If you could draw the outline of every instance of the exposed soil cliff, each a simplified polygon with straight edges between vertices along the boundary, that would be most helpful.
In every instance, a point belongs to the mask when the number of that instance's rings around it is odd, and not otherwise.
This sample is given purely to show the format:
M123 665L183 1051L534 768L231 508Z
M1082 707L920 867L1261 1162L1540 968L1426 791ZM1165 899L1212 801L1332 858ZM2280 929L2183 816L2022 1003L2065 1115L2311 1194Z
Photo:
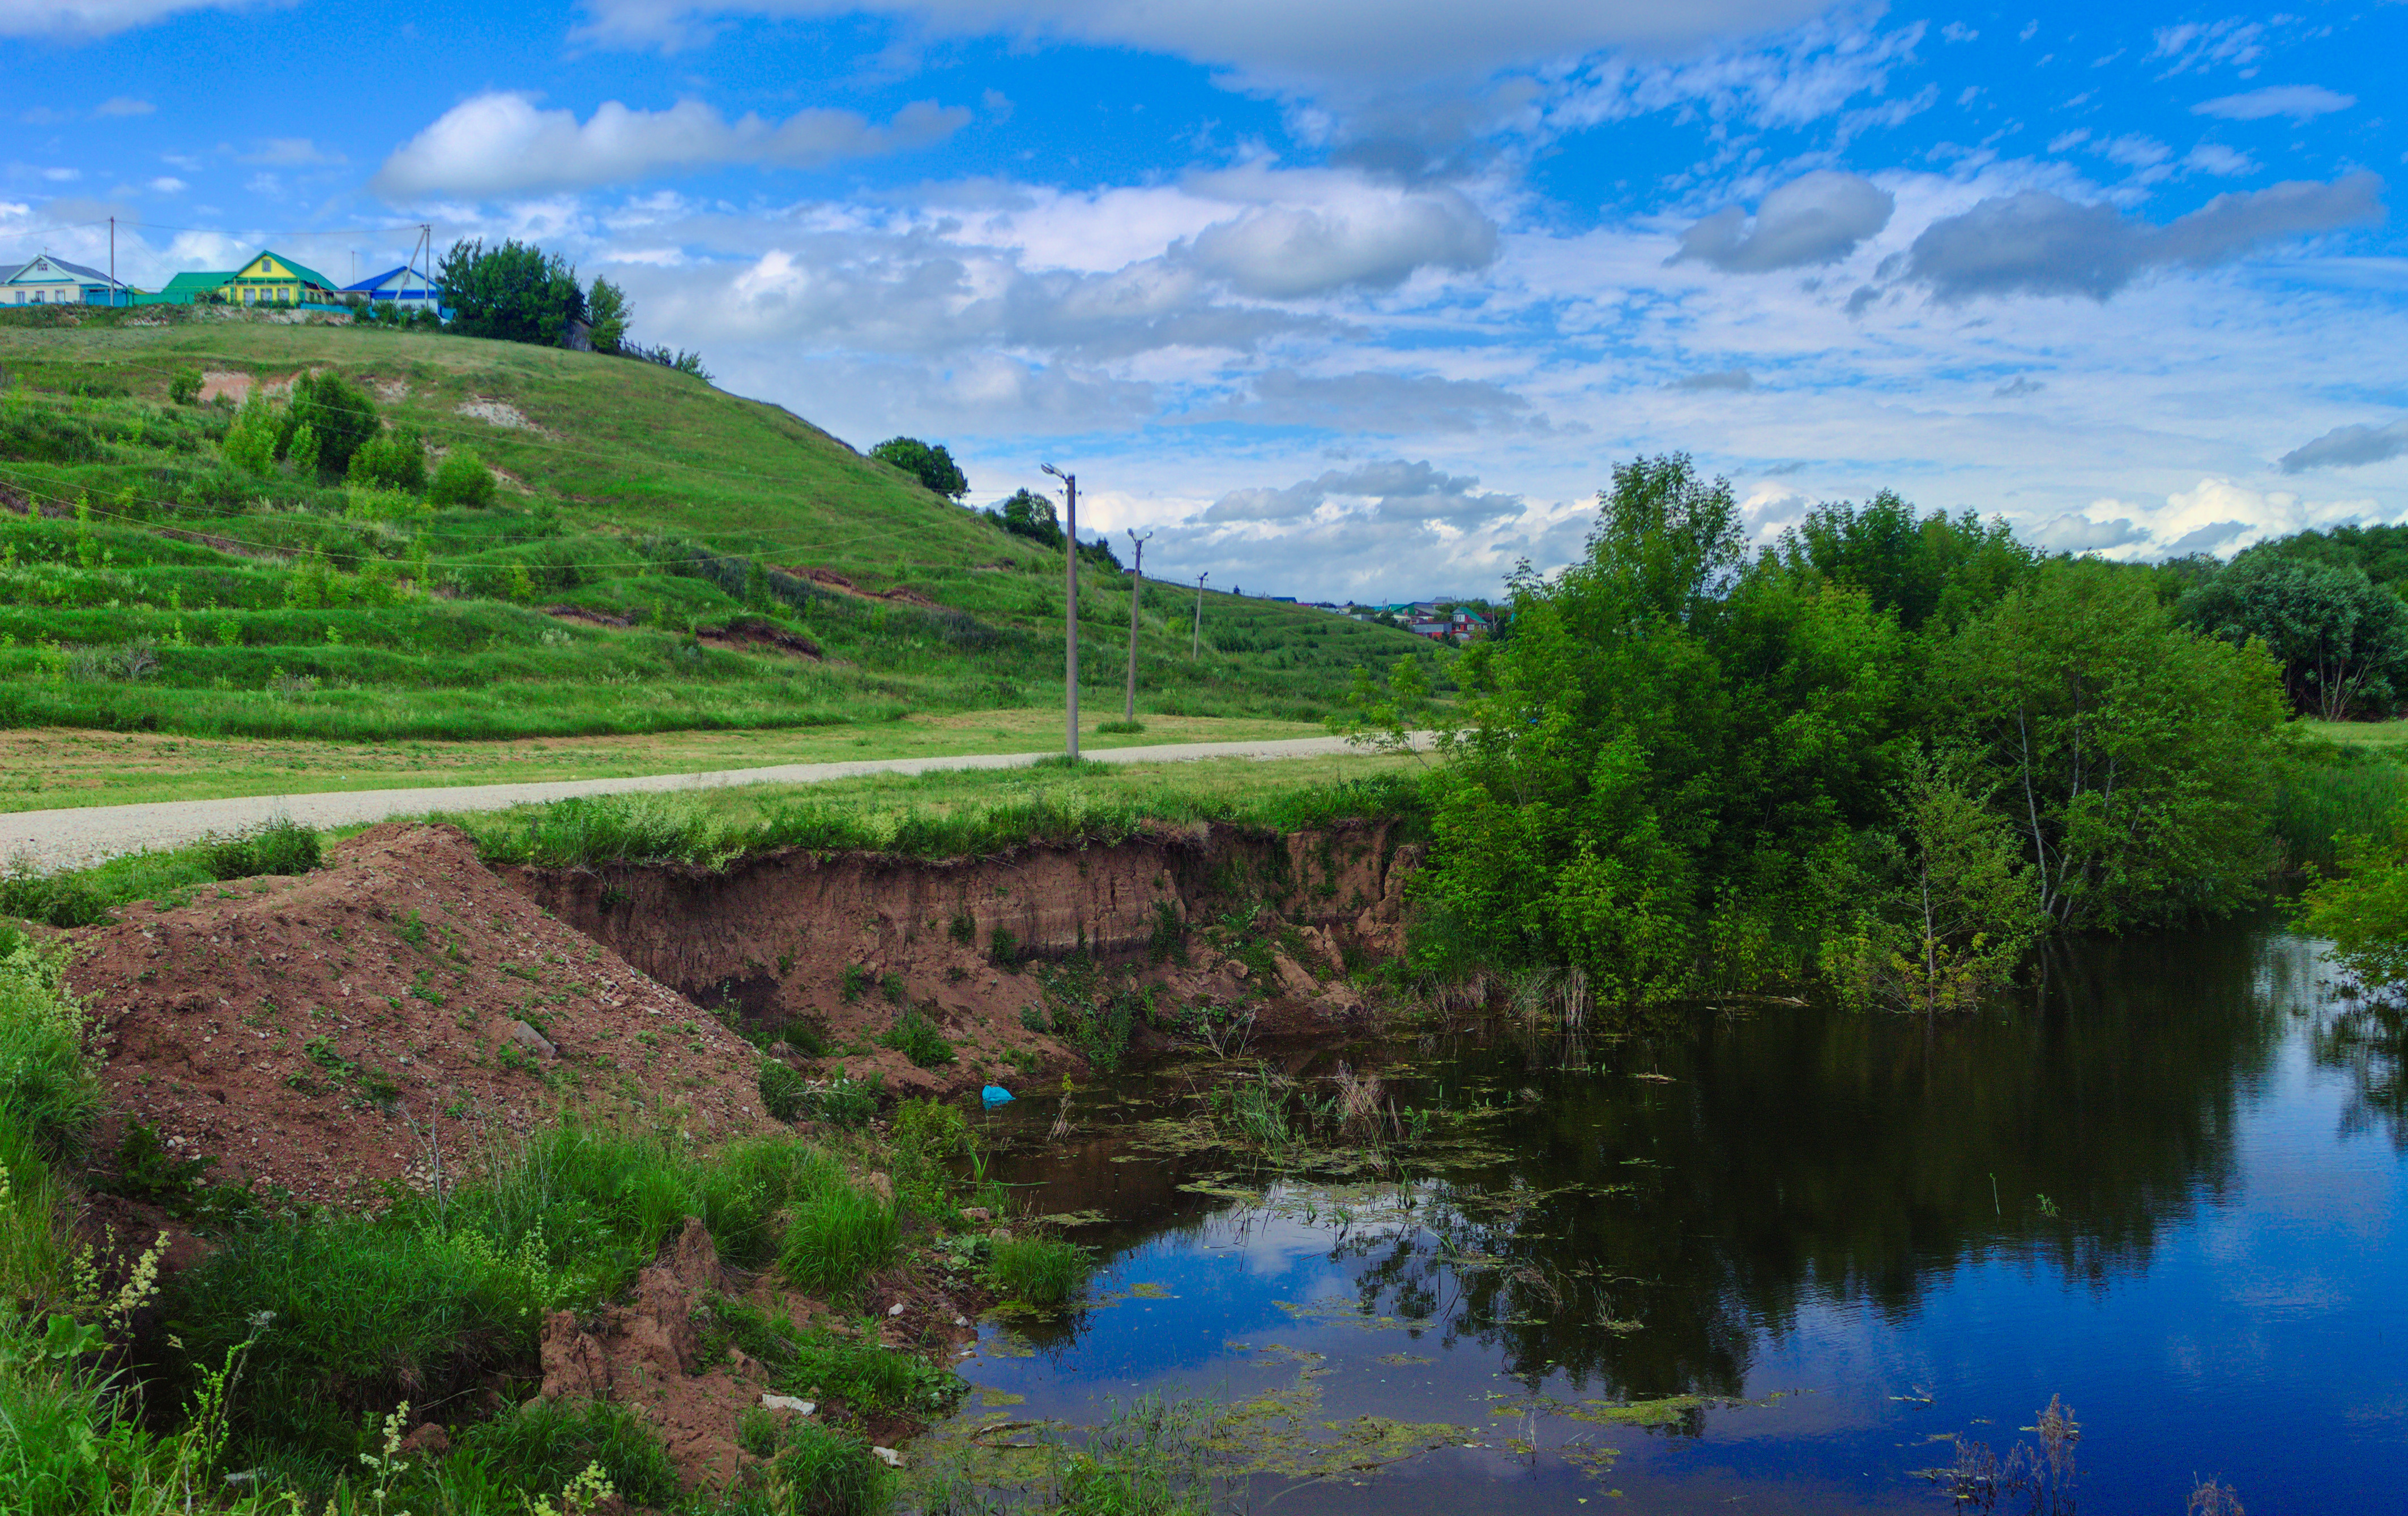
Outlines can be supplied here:
M1035 965L1077 956L1134 970L1173 1005L1246 1006L1269 1029L1296 1029L1361 1009L1339 977L1348 964L1385 957L1400 946L1404 883L1419 855L1380 823L1280 836L1199 825L1095 847L1032 847L1005 856L946 862L795 851L747 860L721 872L683 868L506 869L503 876L533 901L707 1008L732 1008L752 1024L805 1019L823 1029L855 1074L877 1070L900 1091L940 1091L1079 1062L1076 1051L1035 1026L1047 994ZM959 1046L957 1065L929 1071L868 1040L915 1007Z

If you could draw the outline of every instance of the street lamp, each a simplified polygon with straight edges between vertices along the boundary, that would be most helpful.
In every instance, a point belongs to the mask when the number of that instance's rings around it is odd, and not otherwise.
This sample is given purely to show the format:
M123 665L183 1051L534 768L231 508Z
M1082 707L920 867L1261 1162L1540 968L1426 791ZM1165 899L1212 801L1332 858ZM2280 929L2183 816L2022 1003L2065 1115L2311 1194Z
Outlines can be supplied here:
M1198 575L1197 593L1195 610L1195 621L1191 642L1191 662L1196 661L1200 651L1200 619L1203 601L1205 579L1209 578L1209 571Z
M1076 475L1067 473L1047 463L1040 465L1043 473L1060 479L1066 484L1067 510L1066 558L1066 665L1067 752L1075 761L1079 752L1078 674L1078 591L1076 525Z

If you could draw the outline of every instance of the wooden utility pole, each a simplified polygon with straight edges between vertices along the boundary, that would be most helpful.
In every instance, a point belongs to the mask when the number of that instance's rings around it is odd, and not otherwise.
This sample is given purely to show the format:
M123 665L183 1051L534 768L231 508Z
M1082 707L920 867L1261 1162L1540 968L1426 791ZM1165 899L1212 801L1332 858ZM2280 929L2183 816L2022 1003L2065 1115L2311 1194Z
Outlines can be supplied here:
M1042 472L1064 480L1067 505L1066 559L1066 690L1067 751L1074 761L1079 755L1078 676L1078 592L1076 524L1076 475L1063 472L1049 463L1041 465Z
M1140 604L1142 587L1142 551L1144 543L1154 533L1149 532L1141 536L1132 528L1127 533L1134 546L1132 598L1127 653L1127 668L1124 722L1135 722L1134 697L1137 677L1137 656Z
M1210 576L1209 571L1199 574L1195 611L1195 621L1191 642L1191 662L1197 661L1200 651L1200 621L1205 579Z
M113 307L118 302L118 284L115 259L115 240L116 218L112 215L109 219L109 275L110 286L108 302Z

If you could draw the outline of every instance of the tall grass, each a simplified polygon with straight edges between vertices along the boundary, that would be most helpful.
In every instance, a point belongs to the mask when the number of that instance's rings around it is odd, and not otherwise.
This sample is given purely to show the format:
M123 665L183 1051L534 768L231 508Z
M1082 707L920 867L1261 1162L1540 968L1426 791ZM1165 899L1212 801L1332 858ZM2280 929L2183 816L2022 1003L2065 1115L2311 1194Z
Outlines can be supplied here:
M2387 754L2345 749L2320 761L2298 761L2286 770L2277 787L2271 819L2286 872L2333 872L2338 865L2339 840L2349 836L2381 836L2408 795L2408 768Z
M199 886L263 875L305 873L321 865L323 843L319 833L284 818L251 829L171 850L149 850L122 855L84 869L44 874L17 871L0 873L0 916L14 916L65 929L110 922L115 909L140 900L177 901Z
M788 1213L780 1260L781 1271L793 1287L825 1297L841 1297L856 1290L868 1275L892 1263L900 1242L899 1219L892 1203L848 1181L839 1173L829 1177L796 1200Z
M1082 1294L1096 1265L1089 1251L1055 1237L1014 1237L995 1242L983 1276L1003 1298L1043 1309L1062 1307Z
M103 1107L102 1088L87 1056L85 1014L64 986L64 955L22 942L0 959L0 1319L18 1309L43 1313L59 1306L71 1289L76 1251L64 1210L65 1194L55 1166L82 1156Z

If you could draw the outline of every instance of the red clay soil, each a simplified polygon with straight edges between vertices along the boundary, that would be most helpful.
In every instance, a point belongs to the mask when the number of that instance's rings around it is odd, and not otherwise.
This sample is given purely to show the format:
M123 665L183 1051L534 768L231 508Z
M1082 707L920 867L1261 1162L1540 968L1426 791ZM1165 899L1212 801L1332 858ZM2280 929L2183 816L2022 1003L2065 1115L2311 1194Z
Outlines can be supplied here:
M424 1186L437 1154L454 1174L496 1133L532 1128L564 1107L604 1120L633 1116L711 1140L762 1128L753 1050L708 1015L502 883L456 829L388 823L335 846L321 871L199 887L185 905L138 903L119 912L120 924L82 931L69 985L91 1003L101 1023L110 1104L127 1119L152 1123L178 1155L218 1158L211 1180L283 1187L304 1203L369 1200L388 1180Z
M1018 1091L1037 1083L1029 1065L1051 1073L1082 1066L1078 1051L1027 1023L1045 1022L1046 990L1031 963L1085 953L1156 990L1158 1008L1246 1008L1264 1034L1309 1034L1360 1015L1364 1005L1341 974L1347 949L1376 961L1399 949L1405 884L1420 855L1380 825L1271 837L1226 826L1194 826L1108 846L1034 846L1002 856L949 862L792 851L749 858L719 872L689 867L506 868L502 875L526 895L700 1004L761 1025L807 1019L840 1051L813 1072L881 1075L898 1095L964 1094L990 1081ZM927 1070L875 1041L909 1006L932 1021L957 1048L954 1064ZM1236 957L1215 950L1205 928L1267 904L1292 924L1238 935L1285 940L1249 967L1240 942L1219 933ZM1012 939L1018 963L997 960L997 931ZM1155 951L1179 937L1177 954Z

